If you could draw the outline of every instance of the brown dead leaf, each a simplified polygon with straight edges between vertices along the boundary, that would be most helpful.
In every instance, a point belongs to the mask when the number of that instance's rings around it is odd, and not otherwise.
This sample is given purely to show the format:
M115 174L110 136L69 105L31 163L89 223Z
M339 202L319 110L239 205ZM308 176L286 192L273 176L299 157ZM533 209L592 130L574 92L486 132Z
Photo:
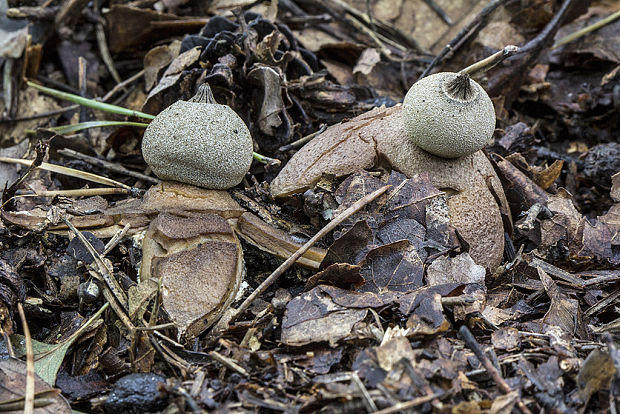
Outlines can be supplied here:
M351 309L334 303L330 297L319 286L291 300L287 305L282 324L282 330L281 339L282 343L291 346L298 346L325 341L333 345L344 339L357 336L354 332L354 328L366 318L367 309Z
M426 254L423 248L419 250L407 240L403 240L378 247L369 251L365 257L360 263L360 272L366 281L358 290L362 292L384 293L390 291L407 292L422 286L423 278L423 265Z
M257 100L260 105L258 120L259 127L263 133L272 136L276 135L276 129L282 125L286 117L284 105L281 92L281 79L279 73L272 67L261 65L256 65L248 74L248 79L253 83L259 85L262 91L262 97Z
M501 328L501 329L494 331L491 336L491 340L494 348L500 350L509 351L507 352L518 350L521 346L521 341L518 330L515 328Z
M422 292L416 296L411 309L412 309L406 324L407 328L411 329L411 335L434 335L438 333L446 331L451 327L443 312L443 308L441 302L442 295L428 291Z
M170 45L161 45L153 48L144 56L144 69L145 89L147 92L151 90L159 80L159 78L162 73L179 53L180 47L180 43L177 42Z
M442 256L433 261L427 268L426 279L426 284L430 286L450 283L465 284L472 284L472 283L484 285L485 281L485 271L484 267L477 265L468 253L463 253L455 257Z
M608 389L610 382L616 371L614 364L609 354L598 349L595 349L588 355L580 369L577 378L577 383L580 396L584 401L588 401L593 394L601 390Z
M519 391L512 391L507 394L499 396L493 400L492 407L488 410L489 414L510 414L513 410L516 403L520 400Z
M564 162L563 160L555 160L552 165L545 168L540 171L533 171L533 177L534 181L543 189L546 190L557 180L561 173Z
M336 263L342 263L357 264L363 257L367 250L367 246L372 242L373 236L372 231L365 220L359 220L343 234L339 236L329 248L321 265L321 269Z
M109 47L111 52L116 53L127 52L131 52L144 46L153 44L153 41L169 36L171 34L165 30L159 29L150 24L154 22L179 19L176 15L157 12L151 9L133 7L129 5L118 4L114 4L105 15Z
M373 48L369 48L364 50L358 60L352 71L353 74L360 73L364 75L369 75L377 63L381 61L381 56L377 49Z
M35 88L26 88L19 91L18 99L18 103L16 111L16 116L21 117L29 117L43 113L57 110L61 108L55 99L40 93ZM50 117L36 117L33 119L26 120L16 123L0 123L0 143L4 147L13 145L22 141L26 135L25 129L34 129L45 126L50 122ZM0 113L6 111L4 104L4 100L0 100Z
M190 95L184 97L188 99L194 94L193 90L185 91L180 86L188 82L183 76L183 70L196 63L200 57L201 49L197 46L176 56L168 66L158 83L151 89L147 98L142 107L142 111L153 114L157 114L170 105L180 99L184 98L183 94Z
M550 218L542 220L541 225L541 242L539 247L539 251L544 252L559 241L563 240L566 242L571 253L576 255L581 248L583 236L582 235L586 220L576 209L573 203L571 195L564 190L560 190L557 195L551 195L548 197L547 206L554 215Z
M390 372L398 364L400 363L402 358L404 358L410 361L410 363L414 363L416 359L416 352L412 349L411 344L407 338L402 336L395 337L378 347L374 349L379 366L384 370Z
M581 315L579 307L579 302L575 299L570 299L566 294L562 293L559 286L549 277L545 271L538 267L538 273L547 294L551 300L551 305L542 320L543 323L558 327L569 334L581 336L580 328L582 328Z
M490 23L480 31L476 38L476 43L478 43L484 47L491 49L499 50L503 49L506 45L516 45L521 44L525 39L513 25L506 21L495 21Z
M360 273L360 266L346 263L334 263L309 278L304 289L307 291L320 284L325 285L331 285L346 289L359 288L366 282Z
M8 358L0 361L0 401L4 402L16 399L23 403L25 397L26 387L26 363L20 360L12 358ZM35 405L38 401L45 400L51 400L51 404L41 407L35 409L34 413L65 414L69 414L73 412L67 401L60 395L60 391L51 387L42 379L34 373ZM23 408L10 411L15 413L24 412Z
M611 198L616 202L620 202L620 171L612 176L612 188L610 194Z
M618 63L620 62L620 35L618 34L620 29L620 20L616 20L608 24L591 33L565 45L560 50L562 54L576 55L580 59L593 56L603 61ZM602 19L610 15L618 10L617 5L612 2L606 7L602 4L595 6L589 8L587 13L570 23L563 26L558 32L555 39L560 39Z

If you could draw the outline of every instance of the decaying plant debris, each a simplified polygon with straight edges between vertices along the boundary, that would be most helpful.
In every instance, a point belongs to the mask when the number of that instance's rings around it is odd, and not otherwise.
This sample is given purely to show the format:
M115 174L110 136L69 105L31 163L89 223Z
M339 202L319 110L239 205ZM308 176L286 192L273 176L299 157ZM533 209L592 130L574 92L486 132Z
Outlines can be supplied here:
M439 412L444 413L617 412L620 396L620 358L616 340L620 326L620 149L619 138L620 20L612 20L576 39L568 36L616 12L612 1L375 1L341 0L94 2L0 0L0 62L3 72L0 130L0 184L4 183L0 248L0 409L99 412ZM141 155L142 121L180 100L187 100L206 82L219 103L229 105L249 128L257 158L240 185L228 190L212 190L156 179ZM398 104L421 74L462 69L510 44L519 45L521 52L476 79L489 92L498 119L492 145L467 157L449 161L431 156L406 141ZM54 99L24 81L130 108L133 115L111 115ZM121 126L108 123L76 132L56 127L110 119L135 122ZM320 239L291 266L284 262L312 238Z

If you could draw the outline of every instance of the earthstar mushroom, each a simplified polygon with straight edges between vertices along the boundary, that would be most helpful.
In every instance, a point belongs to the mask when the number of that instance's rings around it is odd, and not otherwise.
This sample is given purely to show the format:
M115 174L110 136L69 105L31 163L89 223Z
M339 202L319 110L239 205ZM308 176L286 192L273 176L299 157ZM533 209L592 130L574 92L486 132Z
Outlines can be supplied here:
M239 184L249 169L252 161L253 143L249 130L243 121L229 106L216 104L208 84L202 84L195 96L188 101L177 101L164 110L150 123L145 132L142 143L142 151L144 159L158 177L165 180L172 180L210 189L227 189Z
M495 127L495 111L491 100L483 88L466 74L447 72L440 72L422 79L412 86L404 99L402 116L406 132L416 145L431 154L445 158L456 158L471 154L483 148L492 137Z

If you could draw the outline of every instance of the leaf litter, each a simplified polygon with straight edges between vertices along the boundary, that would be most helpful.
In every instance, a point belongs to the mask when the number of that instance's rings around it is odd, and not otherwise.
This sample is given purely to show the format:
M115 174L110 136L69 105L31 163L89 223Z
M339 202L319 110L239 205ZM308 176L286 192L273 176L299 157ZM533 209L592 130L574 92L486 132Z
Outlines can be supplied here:
M63 398L37 385L34 402L60 413L72 408L86 412L220 410L305 412L328 411L572 412L616 410L620 361L614 339L620 326L617 309L620 254L620 174L617 159L617 20L552 50L553 43L615 12L606 2L516 3L497 1L439 6L432 1L302 1L251 4L234 0L203 5L186 1L145 4L49 4L27 7L3 1L0 30L15 35L3 57L4 82L0 128L3 148L20 144L18 158L41 139L49 140L43 169L4 164L7 188L18 182L3 198L0 262L0 321L5 389L26 378L14 365L24 354L15 304L23 303L35 346L36 374L59 389ZM107 119L94 109L77 109L24 85L22 74L45 85L86 97L106 96L125 107L155 114L179 99L190 99L199 84L209 83L218 102L230 105L250 128L257 152L284 162L285 166L254 164L238 189L217 192L175 183L152 184L140 152L141 128L112 126L52 136L40 129ZM499 118L494 139L485 151L464 161L434 161L406 143L399 126L401 98L424 70L459 70L509 44L518 44L524 52L488 72L488 87ZM389 189L343 222L244 308L240 306L280 263L352 204L387 184ZM217 319L229 309L243 309L230 324L217 325ZM20 410L24 401L7 394L0 403ZM110 178L124 189L124 193L105 192ZM32 37L25 43L22 33L27 18ZM107 70L112 66L127 82L120 83ZM67 151L84 155L76 161Z

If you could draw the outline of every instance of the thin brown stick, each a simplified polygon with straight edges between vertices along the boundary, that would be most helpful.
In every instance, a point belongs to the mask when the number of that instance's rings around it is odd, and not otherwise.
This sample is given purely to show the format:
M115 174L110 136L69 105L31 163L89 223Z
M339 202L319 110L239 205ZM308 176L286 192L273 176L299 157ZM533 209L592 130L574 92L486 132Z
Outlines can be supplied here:
M391 414L404 412L406 410L413 408L431 401L436 398L442 397L446 393L442 392L438 392L430 395L415 398L412 400L396 404L396 405L376 411L374 414Z
M449 42L433 60L423 72L418 79L419 80L427 76L433 68L439 64L446 56L449 52L454 51L457 44L468 35L475 31L480 30L485 26L488 16L496 9L507 2L509 0L491 0L471 22L461 29L457 35Z
M32 339L24 312L22 304L18 303L17 305L24 333L26 349L26 388L23 414L32 414L34 411L35 389L34 354L32 344Z
M483 366L498 386L503 393L508 394L513 391L500 374L483 350L467 326L463 325L459 330L461 338L465 343L474 353ZM523 414L533 414L519 398L516 404Z
M69 228L82 243L93 257L95 266L93 266L91 274L95 275L97 279L103 282L103 291L104 297L108 302L118 317L130 332L135 332L135 326L126 314L124 308L127 307L127 297L122 289L112 274L103 261L103 259L81 232L79 232L71 222L65 217L62 219Z
M161 180L135 171L129 170L120 164L111 162L91 156L69 149L62 149L57 152L63 155L82 160L90 164L104 168L110 171L129 176L154 184L158 184Z
M507 58L516 54L520 49L516 46L512 45L508 45L501 50L484 59L480 60L458 72L472 76L478 73L486 71L492 68Z
M123 81L114 86L101 100L104 102L106 102L114 95L120 90L125 88L129 85L141 78L144 74L144 70L140 70L140 71Z
M233 309L229 315L230 319L224 322L230 323L235 321L237 317L241 315L252 303L255 299L263 293L289 268L320 239L330 232L337 226L368 204L387 191L392 186L385 186L361 198L345 210L323 228L284 262L266 279L255 290L236 310Z

